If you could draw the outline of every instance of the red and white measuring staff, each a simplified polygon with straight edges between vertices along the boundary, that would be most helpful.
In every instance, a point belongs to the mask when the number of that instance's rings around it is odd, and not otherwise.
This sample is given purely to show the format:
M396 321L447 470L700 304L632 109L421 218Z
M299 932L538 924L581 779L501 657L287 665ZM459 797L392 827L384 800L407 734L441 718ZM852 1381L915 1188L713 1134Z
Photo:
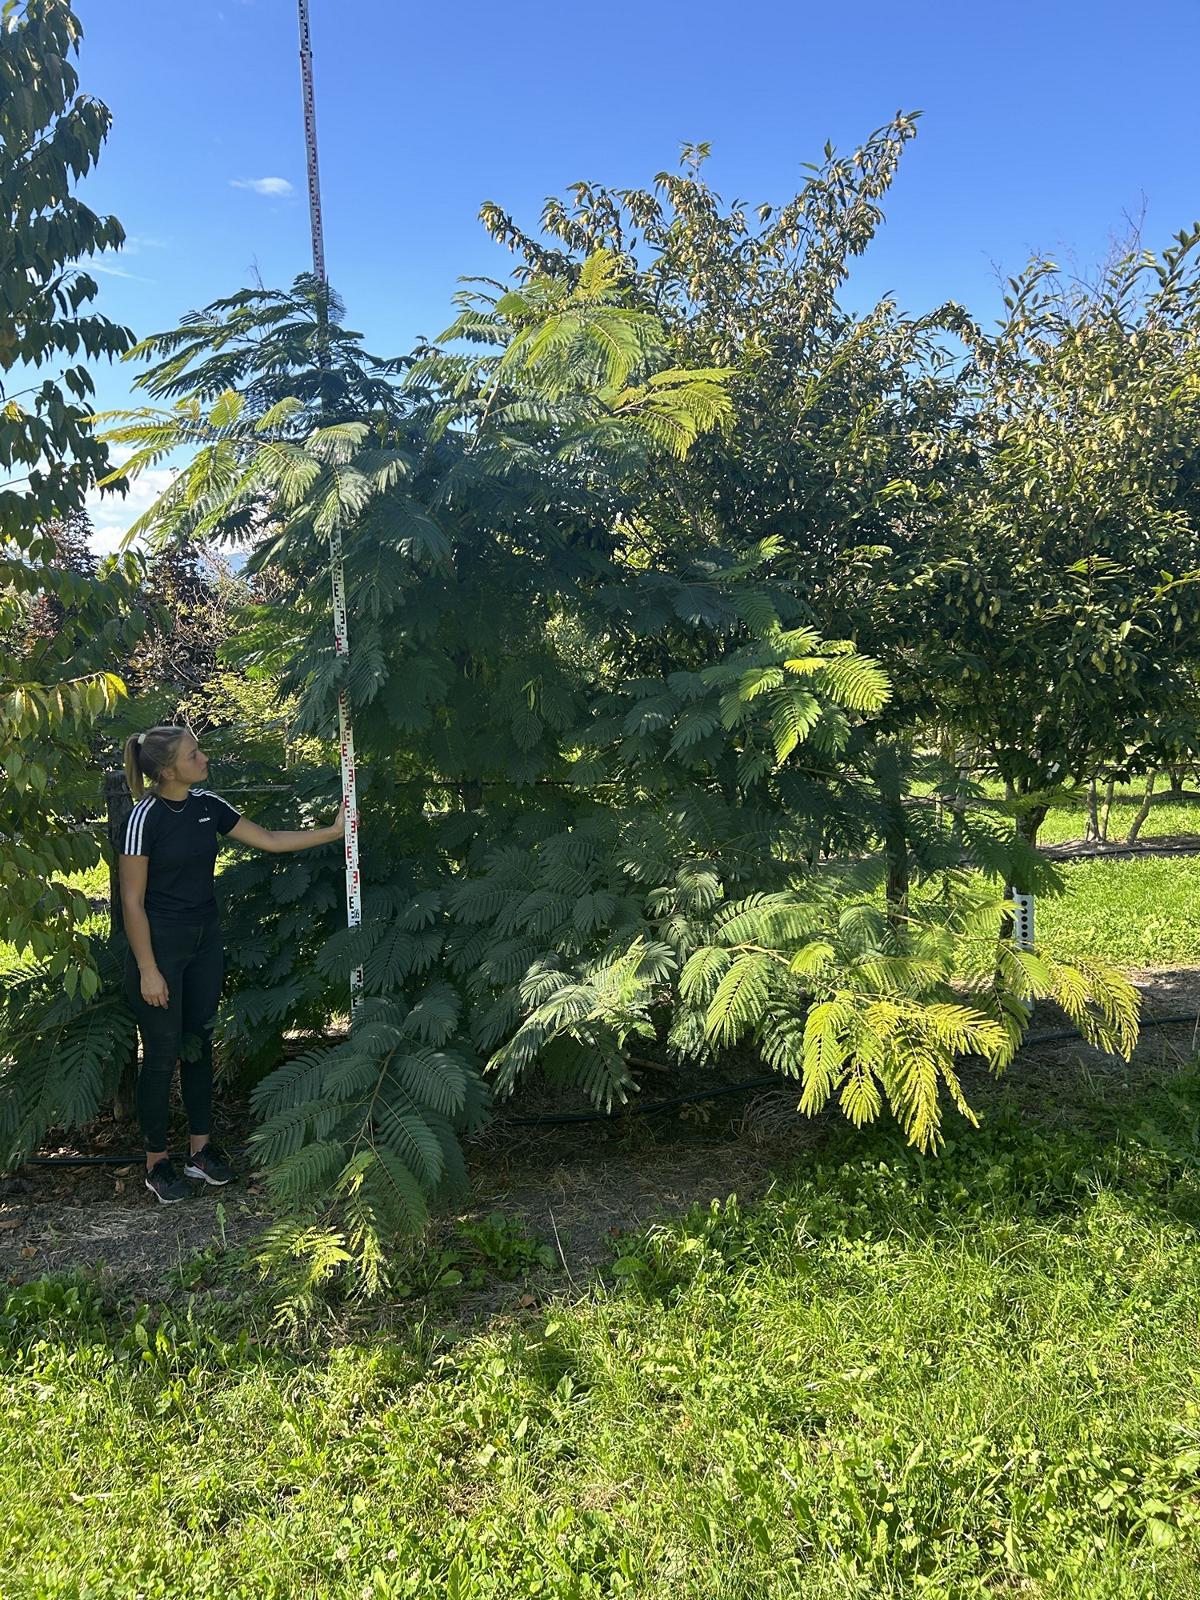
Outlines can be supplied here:
M352 928L361 924L361 881L359 863L359 815L356 787L356 771L351 706L346 688L338 691L338 720L343 803L345 808L345 848L347 923ZM326 280L320 195L310 28L307 0L298 0L301 68L314 274L325 284ZM350 652L345 591L341 530L334 529L329 540L335 651L348 665ZM351 1016L357 1011L362 999L363 971L360 966L352 972L350 980Z

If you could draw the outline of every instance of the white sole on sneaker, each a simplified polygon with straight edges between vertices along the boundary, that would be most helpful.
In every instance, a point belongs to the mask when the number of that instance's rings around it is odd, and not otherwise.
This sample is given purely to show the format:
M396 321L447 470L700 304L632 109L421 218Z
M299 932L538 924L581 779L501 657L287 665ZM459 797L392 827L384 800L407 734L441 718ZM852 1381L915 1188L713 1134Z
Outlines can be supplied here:
M223 1186L231 1180L227 1179L222 1180L213 1178L201 1169L185 1164L184 1171L185 1176L195 1179L201 1179L211 1186Z
M150 1182L146 1179L145 1186L154 1196L161 1203L168 1204L181 1203L188 1197L182 1195L170 1198L160 1194Z

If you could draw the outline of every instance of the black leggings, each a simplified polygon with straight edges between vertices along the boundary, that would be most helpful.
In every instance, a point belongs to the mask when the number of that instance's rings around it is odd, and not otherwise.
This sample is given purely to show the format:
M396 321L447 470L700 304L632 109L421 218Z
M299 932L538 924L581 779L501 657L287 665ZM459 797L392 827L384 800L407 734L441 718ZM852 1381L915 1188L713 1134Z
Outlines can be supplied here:
M210 1132L213 1072L212 1059L212 1032L222 984L224 953L219 923L213 919L201 925L176 925L150 920L150 933L155 962L168 987L168 1007L151 1006L142 997L139 969L131 950L127 956L125 976L126 995L136 1016L142 1040L142 1062L137 1083L137 1109L147 1152L167 1149L169 1095L176 1062L180 1060L180 1082L191 1134L204 1135Z

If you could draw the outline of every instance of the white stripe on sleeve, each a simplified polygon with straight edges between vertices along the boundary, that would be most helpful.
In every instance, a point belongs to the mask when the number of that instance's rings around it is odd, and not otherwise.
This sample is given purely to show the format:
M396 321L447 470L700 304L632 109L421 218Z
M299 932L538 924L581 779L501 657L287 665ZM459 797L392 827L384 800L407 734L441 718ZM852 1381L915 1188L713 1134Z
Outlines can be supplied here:
M124 853L130 855L141 855L145 821L154 802L154 797L150 796L138 803L134 808L127 822L124 847Z
M192 789L193 795L213 800L236 818L240 820L242 814L222 797L214 792L201 789Z

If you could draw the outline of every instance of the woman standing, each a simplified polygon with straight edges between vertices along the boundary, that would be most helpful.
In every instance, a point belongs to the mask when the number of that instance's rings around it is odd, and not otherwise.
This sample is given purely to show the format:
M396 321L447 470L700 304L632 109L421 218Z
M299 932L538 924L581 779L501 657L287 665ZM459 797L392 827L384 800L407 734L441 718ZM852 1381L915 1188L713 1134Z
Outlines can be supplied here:
M193 786L206 780L209 764L191 731L177 726L159 726L127 739L124 755L126 776L136 804L126 824L119 867L122 906L129 947L124 981L142 1038L142 1062L137 1083L137 1107L146 1149L146 1185L161 1203L179 1202L190 1192L170 1161L166 1147L170 1087L177 1060L190 1134L190 1151L184 1167L185 1176L221 1186L234 1176L224 1153L211 1141L212 1033L223 977L224 955L214 884L218 834L271 853L294 852L339 840L343 831L343 812L327 827L297 831L268 831L247 820L217 795ZM155 787L142 799L146 781Z

